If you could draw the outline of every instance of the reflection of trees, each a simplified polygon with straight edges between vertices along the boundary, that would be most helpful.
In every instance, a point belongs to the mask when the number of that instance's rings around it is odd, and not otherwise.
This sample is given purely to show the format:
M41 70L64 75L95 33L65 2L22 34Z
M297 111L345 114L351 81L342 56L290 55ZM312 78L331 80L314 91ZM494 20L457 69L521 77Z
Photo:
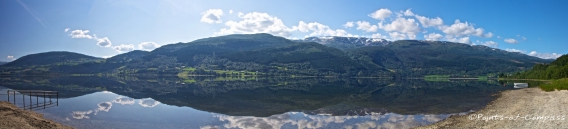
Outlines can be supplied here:
M474 81L461 82L464 80L449 82L428 82L421 80L409 80L405 81L401 81L392 86L383 87L373 91L371 96L366 98L359 98L353 102L364 107L381 107L397 113L406 114L429 113L437 114L440 113L447 113L466 112L470 110L479 110L495 98L492 95L502 90L509 89L511 88L497 85L491 85L484 82Z
M151 98L164 104L170 105L191 107L196 109L230 115L253 116L267 116L292 111L300 111L310 114L359 115L363 112L376 112L380 113L393 112L401 114L430 114L463 112L480 108L493 99L491 95L507 88L502 86L488 84L484 82L474 81L427 82L423 80L400 80L396 81L380 79L310 78L266 78L258 77L224 78L204 77L186 78L168 77L139 76L135 77L74 77L26 78L2 78L2 85L14 89L55 90L60 91L61 97L73 97L103 90L130 97L134 99ZM130 99L118 99L114 101L131 104ZM146 105L155 105L151 102Z

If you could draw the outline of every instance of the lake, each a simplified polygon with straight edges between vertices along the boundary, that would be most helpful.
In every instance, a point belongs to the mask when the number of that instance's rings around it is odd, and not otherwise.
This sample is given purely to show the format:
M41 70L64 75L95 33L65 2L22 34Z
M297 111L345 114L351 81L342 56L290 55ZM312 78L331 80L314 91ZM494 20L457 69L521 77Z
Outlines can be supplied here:
M501 91L513 89L513 85L504 85L495 80L439 80L405 79L399 80L372 78L359 79L355 78L288 78L266 77L199 77L195 78L161 77L61 77L0 77L0 100L7 101L6 90L50 90L59 92L59 101L58 106L34 109L49 119L78 128L188 128L192 129L207 128L274 128L278 129L299 128L409 128L433 123L444 119L452 115L462 115L481 109L488 103L496 98L495 94ZM23 107L21 95L16 96L16 106Z

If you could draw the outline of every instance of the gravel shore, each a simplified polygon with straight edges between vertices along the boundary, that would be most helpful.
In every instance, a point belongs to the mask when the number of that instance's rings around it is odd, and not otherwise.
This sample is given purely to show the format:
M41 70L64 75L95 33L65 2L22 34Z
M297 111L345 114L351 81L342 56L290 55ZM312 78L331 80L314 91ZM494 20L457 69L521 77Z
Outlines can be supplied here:
M18 108L12 104L8 102L2 101L0 101L0 128L2 129L6 128L15 129L37 129L35 128L42 129L70 129L73 127L66 126L53 121L48 119L43 118L43 115L30 111L23 110Z
M505 128L541 128L545 129L560 128L568 128L568 91L561 91L545 92L538 88L524 88L526 89L512 90L501 92L498 98L489 104L482 110L461 116L453 116L449 118L427 126L417 127L417 129L457 128L478 128L482 129Z

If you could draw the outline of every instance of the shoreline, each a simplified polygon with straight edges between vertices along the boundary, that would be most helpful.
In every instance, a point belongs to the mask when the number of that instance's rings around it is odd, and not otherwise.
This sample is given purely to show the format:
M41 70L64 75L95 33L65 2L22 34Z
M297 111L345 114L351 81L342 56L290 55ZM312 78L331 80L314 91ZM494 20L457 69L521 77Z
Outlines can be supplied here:
M568 101L568 91L565 90L559 91L546 92L538 88L526 88L522 89L504 91L498 94L498 98L491 102L481 110L461 116L451 116L446 119L426 126L416 127L416 129L458 128L568 128Z
M72 127L68 126L62 124L49 119L43 117L43 115L32 111L23 110L17 107L11 103L4 101L0 101L0 128L24 128L29 129L42 128L65 129L72 129Z

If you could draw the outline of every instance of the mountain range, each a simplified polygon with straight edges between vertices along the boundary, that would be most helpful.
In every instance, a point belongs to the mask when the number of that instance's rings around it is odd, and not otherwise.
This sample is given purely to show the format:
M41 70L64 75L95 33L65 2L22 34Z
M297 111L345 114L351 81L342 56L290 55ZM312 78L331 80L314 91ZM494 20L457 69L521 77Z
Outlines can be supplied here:
M314 42L322 44L328 46L344 50L346 49L350 49L362 47L367 46L384 46L389 44L393 42L384 39L376 38L352 37L342 37L332 36L328 36L326 37L308 37L304 39L296 40L293 41L300 42Z
M292 40L267 34L236 34L200 39L186 43L178 43L165 45L149 52L136 50L105 59L71 52L49 52L27 55L0 66L1 74L18 75L29 74L166 74L182 76L195 75L239 76L248 75L287 76L355 76L368 77L421 76L433 74L458 75L495 75L499 73L510 73L528 69L536 64L548 63L552 61L530 56L516 52L510 52L485 46L437 41L404 40L394 41L388 41L383 39L343 37L311 37L300 40Z

